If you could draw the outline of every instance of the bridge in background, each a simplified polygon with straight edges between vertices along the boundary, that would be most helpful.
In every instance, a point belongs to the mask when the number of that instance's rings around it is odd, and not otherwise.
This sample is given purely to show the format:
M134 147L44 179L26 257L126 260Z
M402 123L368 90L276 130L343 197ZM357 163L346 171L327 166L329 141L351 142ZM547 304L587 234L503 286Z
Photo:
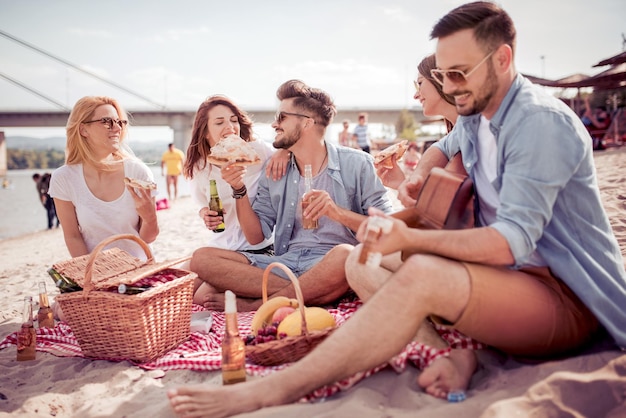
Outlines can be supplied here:
M132 126L169 126L173 132L173 141L178 149L186 149L190 140L195 111L179 110L141 110L129 111ZM0 132L3 128L12 127L65 127L70 112L64 111L0 111ZM399 108L347 108L339 110L334 122L339 123L344 119L348 119L355 123L359 113L367 113L369 123L378 123L390 125L395 125L403 109ZM256 123L269 123L273 121L276 109L251 109L247 111ZM439 118L428 118L423 116L421 108L408 109L417 123L431 123L442 120Z

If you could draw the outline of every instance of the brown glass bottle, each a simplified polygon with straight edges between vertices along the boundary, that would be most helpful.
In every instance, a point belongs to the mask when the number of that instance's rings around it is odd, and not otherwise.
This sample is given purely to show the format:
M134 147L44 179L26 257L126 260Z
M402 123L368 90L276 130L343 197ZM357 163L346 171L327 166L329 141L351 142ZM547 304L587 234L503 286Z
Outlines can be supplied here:
M244 343L239 334L237 318L236 299L233 291L225 291L225 316L226 320L225 333L222 345L222 379L224 385L232 384L242 382L246 380L245 362L245 348Z
M210 179L210 194L209 209L218 213L218 216L223 216L223 208L222 203L217 190L216 180ZM225 224L223 221L212 231L215 233L223 232L225 229Z
M36 332L34 326L33 319L32 296L28 296L24 298L24 304L21 329L17 332L17 361L22 361L35 360L36 356Z
M318 229L318 221L311 218L304 218L304 211L308 206L310 202L309 200L305 200L303 196L301 204L303 214L302 217L302 227L305 229ZM304 195L311 191L312 187L312 170L311 165L306 164L305 167L305 191Z
M37 316L38 324L38 328L54 328L55 325L52 308L51 309L50 305L47 292L45 282L41 281L39 284L39 308Z

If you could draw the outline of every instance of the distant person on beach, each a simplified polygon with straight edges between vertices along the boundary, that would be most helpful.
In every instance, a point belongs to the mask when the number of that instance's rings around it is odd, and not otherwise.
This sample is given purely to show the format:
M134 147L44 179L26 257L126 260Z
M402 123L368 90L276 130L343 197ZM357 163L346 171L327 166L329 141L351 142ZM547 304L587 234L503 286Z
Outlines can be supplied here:
M257 195L258 184L263 172L263 165L259 164L243 167L233 167L229 169L208 163L207 158L212 149L221 139L233 134L239 136L253 147L263 162L268 161L266 175L272 175L279 179L284 175L289 157L289 152L281 149L278 153L268 142L254 138L253 123L249 115L226 96L216 95L208 98L200 104L196 114L192 130L192 135L183 172L190 181L190 187L193 200L200 206L199 215L208 230L214 230L222 221L227 226L223 232L210 234L208 246L236 251L246 251L270 255L273 251L273 235L268 237L253 245L247 241L240 225L237 208L239 199L245 199L253 203ZM210 180L216 180L218 191L224 210L224 217L219 217L216 212L209 210L210 190ZM208 286L198 279L194 291L194 303L204 306L211 292Z
M51 174L45 172L43 176L36 172L32 177L36 184L36 188L41 202L46 211L48 229L52 229L56 221L56 227L59 227L60 223L57 214L53 198L48 193L49 189Z
M176 200L178 196L178 177L182 174L184 161L185 161L185 154L180 150L175 147L173 143L168 144L168 150L162 154L161 169L162 175L166 175L166 185L168 197L170 201Z
M353 147L352 134L349 130L349 120L345 119L342 123L343 129L338 135L338 144L342 146L349 147Z
M408 146L406 152L403 157L404 173L408 174L415 170L419 161L421 157L417 143L415 141L411 141Z
M594 150L604 150L605 147L602 141L611 124L611 117L604 106L600 106L592 109L589 100L589 96L585 96L584 100L585 106L585 110L581 118L583 123L589 132L592 139L593 147Z
M212 301L204 306L223 311L223 291L230 290L237 294L239 311L256 310L261 304L262 291L261 280L265 267L275 261L283 262L298 277L307 304L325 304L336 300L348 290L343 265L348 253L357 242L354 232L365 218L367 209L372 206L389 213L392 208L385 195L386 190L375 174L372 156L349 148L335 146L324 140L326 129L337 112L328 93L297 80L290 80L280 86L276 94L280 101L278 113L272 126L276 132L274 148L290 151L292 155L285 176L277 180L261 176L255 201L236 199L236 210L239 223L249 243L258 244L271 236L275 229L274 256L209 248L195 250L190 269L213 288ZM296 297L291 282L279 271L272 271L267 288L270 295L284 295ZM222 170L228 173L222 175L235 191L245 186L239 177L242 167L228 167ZM312 190L305 196L311 202L305 210L301 210L301 201L305 190L304 177L305 164L312 167ZM304 229L303 221L306 217L318 222L318 229Z
M370 153L370 140L368 131L367 118L367 113L361 113L358 117L358 123L355 127L353 131L353 143L355 143L357 147L367 153Z
M124 143L128 127L126 113L115 99L101 96L87 96L78 100L70 114L66 128L67 137L65 165L53 171L49 192L54 199L63 230L66 245L72 257L88 254L104 239L116 234L134 234L147 243L153 242L159 233L155 202L152 191L125 186L124 177L153 182L153 174L147 166L133 155ZM112 244L141 259L147 258L144 252L135 242L122 240Z
M411 193L402 200L414 204L419 185L431 168L444 166L459 151L477 190L477 227L464 230L424 230L408 228L402 221L389 218L393 229L371 245L371 250L387 255L404 249L417 250L395 271L366 267L358 263L361 247L352 252L345 266L351 276L360 272L349 270L358 266L364 281L382 284L359 310L303 359L261 379L226 387L203 385L181 387L167 392L174 412L181 417L199 411L206 416L221 417L297 401L310 392L386 362L415 340L437 347L446 345L434 333L427 319L459 331L508 354L539 359L571 354L600 338L606 330L622 348L626 347L626 275L620 250L603 207L597 183L591 141L579 117L563 103L518 74L513 63L517 34L510 16L493 2L477 2L459 6L438 21L430 35L437 40L436 55L437 69L432 72L447 94L454 96L459 117L453 131L425 152L406 189ZM451 390L466 390L478 364L473 350L451 349L448 356L436 359L419 375L417 383L428 394L445 399ZM361 224L358 235L362 240L367 223ZM370 210L372 216L387 217L380 211Z

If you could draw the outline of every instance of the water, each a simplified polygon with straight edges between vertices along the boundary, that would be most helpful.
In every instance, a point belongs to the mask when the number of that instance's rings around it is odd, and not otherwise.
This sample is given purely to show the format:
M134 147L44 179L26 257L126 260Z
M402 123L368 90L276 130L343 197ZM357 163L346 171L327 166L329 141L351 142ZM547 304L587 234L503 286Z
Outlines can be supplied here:
M34 173L50 172L54 170L28 169L30 170L9 170L6 177L0 180L6 179L10 182L7 188L0 187L0 240L36 232L47 229L47 215L45 209L39 200L39 196L32 177ZM167 197L165 178L161 174L160 165L149 166L153 172L158 192L157 198ZM189 183L181 176L178 183L179 197L190 195Z

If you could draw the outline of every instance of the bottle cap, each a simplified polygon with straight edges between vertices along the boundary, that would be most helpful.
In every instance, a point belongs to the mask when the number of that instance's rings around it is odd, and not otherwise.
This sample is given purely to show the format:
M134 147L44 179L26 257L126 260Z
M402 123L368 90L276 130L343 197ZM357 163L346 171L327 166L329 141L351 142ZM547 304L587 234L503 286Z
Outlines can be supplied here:
M237 312L236 301L236 297L235 295L232 291L228 290L225 293L225 313L235 313Z

